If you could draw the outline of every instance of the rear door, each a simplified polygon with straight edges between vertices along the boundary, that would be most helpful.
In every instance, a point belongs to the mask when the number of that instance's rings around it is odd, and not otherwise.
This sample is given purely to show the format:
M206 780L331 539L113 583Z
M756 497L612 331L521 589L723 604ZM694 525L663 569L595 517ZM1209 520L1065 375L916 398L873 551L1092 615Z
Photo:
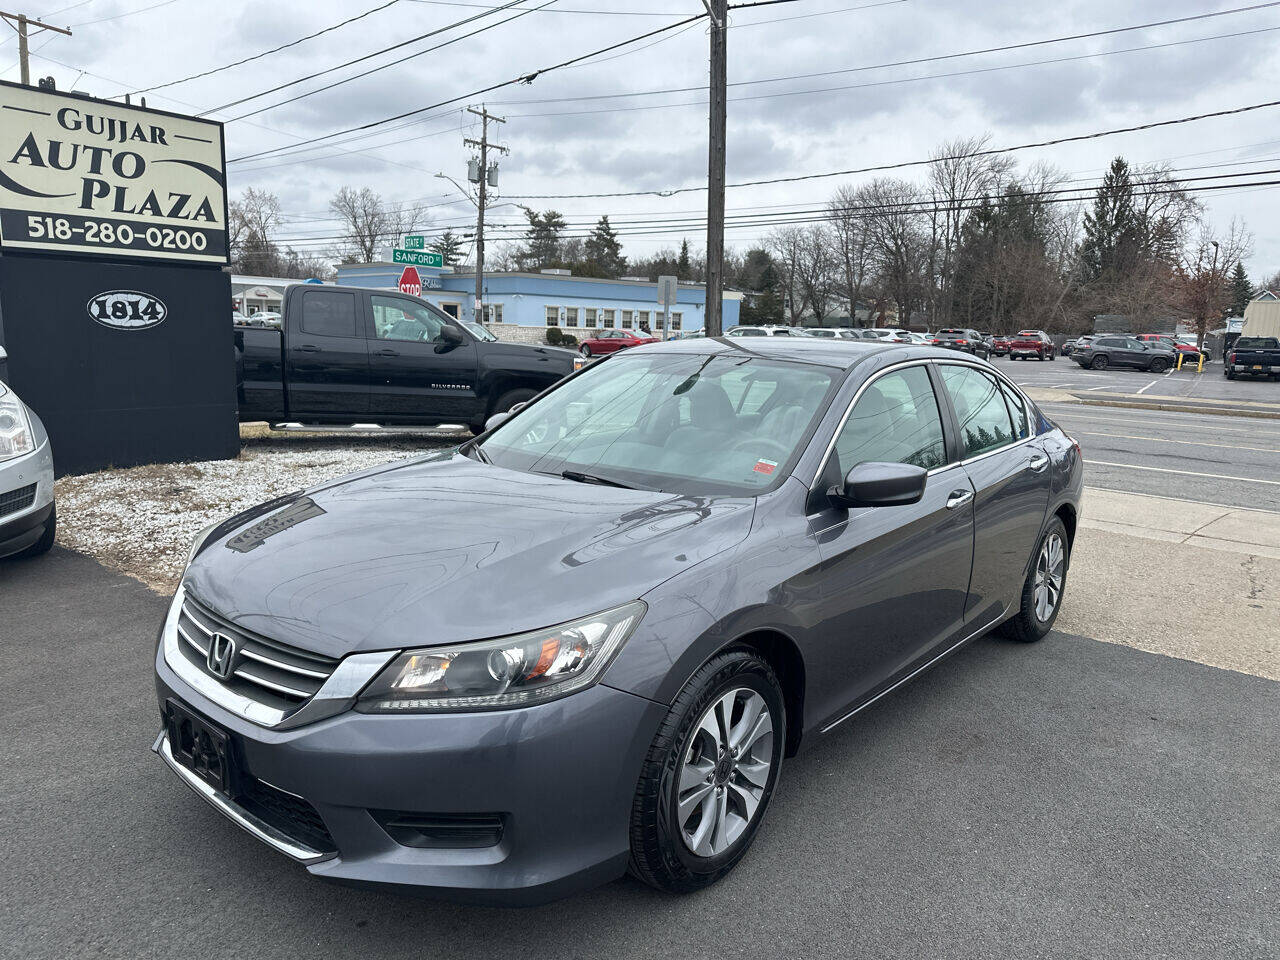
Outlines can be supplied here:
M1043 526L1049 498L1049 459L1031 432L1029 412L1017 391L989 371L973 366L940 362L939 369L961 449L964 470L974 490L974 558L965 611L966 622L977 627L1001 615L1020 594L1028 563Z
M813 606L805 613L822 621L828 641L807 656L813 710L829 717L898 677L931 651L955 637L962 626L973 548L972 491L963 468L948 462L942 416L926 362L916 362L882 372L863 388L836 437L823 478L841 478L857 463L880 461L906 462L937 471L928 477L923 500L913 505L852 509L825 506L809 518L825 563L813 573L818 580Z
M369 356L371 375L371 414L389 419L468 423L483 413L477 391L477 349L473 337L462 331L463 343L447 343L442 336L443 329L454 324L419 301L393 294L369 294L372 329Z
M369 409L369 365L368 348L360 320L362 310L361 295L351 291L327 290L320 285L290 292L285 363L290 417L318 416L337 419L368 414Z

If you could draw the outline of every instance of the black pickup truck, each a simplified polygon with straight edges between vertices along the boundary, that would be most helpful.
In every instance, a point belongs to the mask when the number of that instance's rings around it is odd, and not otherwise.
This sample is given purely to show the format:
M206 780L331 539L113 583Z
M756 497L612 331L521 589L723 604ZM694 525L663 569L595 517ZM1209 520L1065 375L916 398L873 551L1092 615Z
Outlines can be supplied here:
M1234 379L1238 376L1258 376L1265 377L1280 376L1280 341L1275 337L1240 336L1224 355L1224 376L1229 379Z
M239 412L241 422L410 425L465 424L478 434L489 416L511 409L572 372L576 355L569 350L502 342L480 325L459 321L418 297L364 288L299 283L286 289L279 328L240 325L234 326Z

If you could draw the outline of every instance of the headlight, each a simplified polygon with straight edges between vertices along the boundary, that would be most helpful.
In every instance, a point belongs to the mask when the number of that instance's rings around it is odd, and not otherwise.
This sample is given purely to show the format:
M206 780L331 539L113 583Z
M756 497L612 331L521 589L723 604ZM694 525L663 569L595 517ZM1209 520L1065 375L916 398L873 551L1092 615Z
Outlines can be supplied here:
M0 462L30 453L35 449L34 435L25 408L17 396L0 385Z
M647 607L640 600L555 627L501 639L407 651L390 663L362 694L356 710L379 713L495 710L531 705L560 697L594 684L641 619Z
M215 522L202 530L197 534L189 548L185 565L189 566L210 535L220 524L220 522Z

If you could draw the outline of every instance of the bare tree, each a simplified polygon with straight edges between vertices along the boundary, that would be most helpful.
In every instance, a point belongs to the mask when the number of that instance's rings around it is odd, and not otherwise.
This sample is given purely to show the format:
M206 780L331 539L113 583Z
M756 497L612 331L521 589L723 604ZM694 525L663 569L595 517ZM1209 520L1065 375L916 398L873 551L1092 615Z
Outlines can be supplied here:
M906 181L883 178L872 181L866 188L869 207L865 213L870 242L883 292L897 303L899 321L904 327L910 323L913 312L923 303L929 254L928 218L921 212L922 193L916 185Z
M783 295L788 325L796 326L800 322L805 303L801 279L806 246L805 231L799 227L784 227L773 231L767 239L767 247L774 257Z
M233 266L241 273L269 276L275 275L274 263L277 253L271 237L283 220L278 196L270 192L250 187L228 206L228 239Z
M1191 316L1197 337L1198 346L1203 347L1203 341L1210 324L1219 322L1226 314L1232 297L1227 275L1252 252L1252 237L1238 220L1233 220L1224 234L1219 234L1206 222L1200 222L1198 236L1184 248L1182 262L1177 267L1177 288L1183 307Z
M827 205L830 216L830 235L834 249L835 271L838 277L838 297L847 304L849 316L854 317L873 268L872 249L864 211L870 202L865 190L842 185Z
M372 262L381 247L403 235L425 225L422 206L386 202L367 186L358 190L344 185L330 202L329 207L341 223L343 247L337 255L345 262Z

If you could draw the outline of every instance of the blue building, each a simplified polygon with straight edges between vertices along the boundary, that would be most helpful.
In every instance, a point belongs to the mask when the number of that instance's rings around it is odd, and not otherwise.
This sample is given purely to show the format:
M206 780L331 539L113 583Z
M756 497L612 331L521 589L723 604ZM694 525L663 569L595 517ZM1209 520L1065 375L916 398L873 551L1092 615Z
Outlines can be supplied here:
M546 271L539 273L507 272L486 273L484 284L485 324L502 339L542 343L549 327L582 338L602 329L640 329L642 325L657 335L664 331L655 281L626 279L612 280L571 276L568 271ZM475 275L444 269L417 267L423 285L422 296L459 319L474 319ZM682 284L678 286L677 303L668 319L671 335L704 330L706 293L702 284ZM386 262L338 266L337 284L396 290L403 266ZM742 293L725 292L722 302L722 326L726 330L738 324Z

